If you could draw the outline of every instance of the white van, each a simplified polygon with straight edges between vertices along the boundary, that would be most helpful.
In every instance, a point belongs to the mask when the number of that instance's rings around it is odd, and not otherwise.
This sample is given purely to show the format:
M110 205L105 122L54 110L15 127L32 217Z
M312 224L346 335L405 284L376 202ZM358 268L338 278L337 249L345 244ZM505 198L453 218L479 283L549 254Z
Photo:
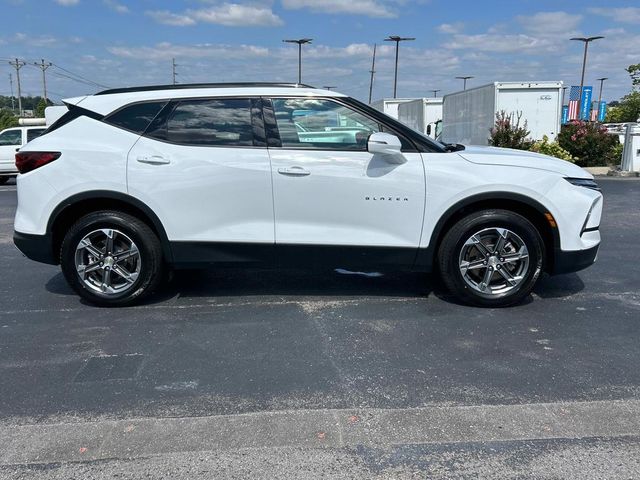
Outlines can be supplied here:
M19 126L6 129L0 132L0 185L5 183L12 177L16 176L18 172L15 165L15 154L21 147L30 141L39 136L46 130L46 126Z

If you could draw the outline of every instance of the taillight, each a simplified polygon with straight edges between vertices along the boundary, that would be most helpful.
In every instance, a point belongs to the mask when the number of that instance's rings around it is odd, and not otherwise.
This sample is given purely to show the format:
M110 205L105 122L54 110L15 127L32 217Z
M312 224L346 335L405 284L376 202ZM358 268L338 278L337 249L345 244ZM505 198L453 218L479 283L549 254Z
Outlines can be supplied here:
M15 157L16 157L15 165L19 173L23 174L36 169L57 159L61 156L61 152L42 152L26 151L16 153Z

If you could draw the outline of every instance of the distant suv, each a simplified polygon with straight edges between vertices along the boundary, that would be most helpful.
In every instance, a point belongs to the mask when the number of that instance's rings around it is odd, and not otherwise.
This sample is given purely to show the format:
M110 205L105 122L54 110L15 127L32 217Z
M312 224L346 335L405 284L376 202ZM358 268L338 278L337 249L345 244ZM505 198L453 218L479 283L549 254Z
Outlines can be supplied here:
M25 144L42 134L46 128L44 127L16 127L6 129L0 132L0 185L5 183L12 177L16 176L18 172L16 169L15 160L16 151Z
M141 299L157 287L168 269L210 265L273 265L439 271L447 287L464 301L483 306L501 306L516 303L529 294L542 271L558 273L580 270L594 263L599 245L602 196L591 175L571 163L529 152L438 143L361 102L335 92L288 84L207 84L116 89L65 101L70 111L17 154L18 207L15 222L15 243L31 260L60 265L68 283L84 298L103 307L125 305Z

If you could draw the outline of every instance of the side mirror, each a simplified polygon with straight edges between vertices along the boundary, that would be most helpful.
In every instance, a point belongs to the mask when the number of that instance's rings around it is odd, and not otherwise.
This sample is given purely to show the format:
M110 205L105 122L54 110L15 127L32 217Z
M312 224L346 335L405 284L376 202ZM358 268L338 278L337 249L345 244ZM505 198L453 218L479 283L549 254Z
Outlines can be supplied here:
M367 145L368 153L393 156L402 156L401 151L401 141L397 136L386 133L377 132L370 135L368 139Z

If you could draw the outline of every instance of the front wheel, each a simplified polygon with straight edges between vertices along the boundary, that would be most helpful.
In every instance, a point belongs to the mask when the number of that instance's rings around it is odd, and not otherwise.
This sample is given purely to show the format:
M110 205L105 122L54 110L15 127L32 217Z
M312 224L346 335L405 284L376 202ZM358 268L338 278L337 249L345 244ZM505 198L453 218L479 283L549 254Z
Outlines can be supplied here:
M63 239L60 256L60 264L66 280L79 295L94 304L101 306L126 306L138 301L153 292L162 280L163 274L162 250L158 237L149 226L137 218L121 212L111 211L101 211L85 215L73 225Z
M472 214L458 221L445 235L440 245L438 257L438 263L443 280L448 289L464 301L478 306L498 307L511 305L519 302L531 292L542 271L544 252L543 242L538 231L525 217L507 210L484 210Z

